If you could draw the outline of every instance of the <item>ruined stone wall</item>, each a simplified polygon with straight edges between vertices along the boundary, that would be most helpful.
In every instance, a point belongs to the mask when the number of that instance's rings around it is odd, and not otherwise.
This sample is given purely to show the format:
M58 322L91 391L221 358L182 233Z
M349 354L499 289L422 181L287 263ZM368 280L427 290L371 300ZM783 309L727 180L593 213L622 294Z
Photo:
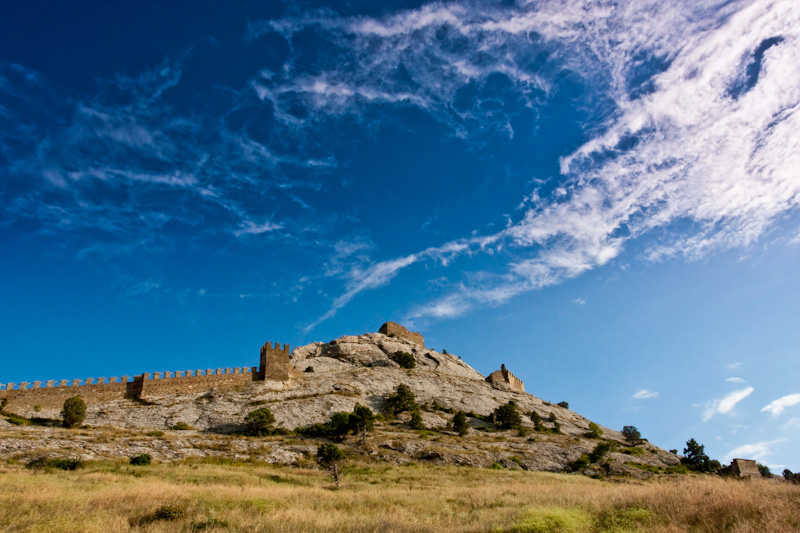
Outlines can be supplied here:
M290 367L290 346L285 343L281 349L280 343L275 343L274 348L269 340L261 349L260 362L260 379L264 380L279 381L284 381L289 379Z
M507 370L503 363L500 369L490 374L486 379L487 382L498 388L506 389L521 393L525 393L524 385L522 381Z
M38 406L50 409L61 409L64 400L78 395L89 405L127 398L132 399L174 393L189 393L199 391L230 387L258 380L259 375L257 366L188 371L145 373L130 380L128 376L96 379L51 381L45 382L0 384L0 398L7 398L9 403L5 410L13 413L16 409L22 411Z
M423 336L419 333L410 331L401 325L393 322L388 322L383 324L379 330L379 333L400 338L416 343L424 349L425 348Z
M739 459L733 459L731 466L731 472L735 475L741 477L761 477L761 473L755 460Z

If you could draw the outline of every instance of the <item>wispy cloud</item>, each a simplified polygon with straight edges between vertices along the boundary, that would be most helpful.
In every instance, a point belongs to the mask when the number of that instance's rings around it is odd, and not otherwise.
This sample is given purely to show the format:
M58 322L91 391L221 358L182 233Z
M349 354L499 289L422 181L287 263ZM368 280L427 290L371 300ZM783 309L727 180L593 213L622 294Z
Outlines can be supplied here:
M733 412L737 404L752 394L755 389L751 386L731 392L720 399L716 399L706 404L702 415L702 419L705 423L712 418L715 414L729 414Z
M761 412L769 412L773 418L778 416L787 408L795 405L800 404L800 393L797 393L784 396L773 401L761 409Z
M743 458L761 461L773 453L772 448L776 445L787 441L787 439L778 439L770 441L765 441L752 444L748 444L737 447L731 450L724 456L723 460L726 464L735 458Z
M727 382L736 383L743 383L747 382L742 378L738 377L730 377L726 379Z
M586 304L586 300L585 300L581 298L576 298L578 299L573 300L573 303L577 304L582 306Z
M655 398L659 396L659 392L650 391L646 389L641 389L632 396L632 398L637 399L650 399Z

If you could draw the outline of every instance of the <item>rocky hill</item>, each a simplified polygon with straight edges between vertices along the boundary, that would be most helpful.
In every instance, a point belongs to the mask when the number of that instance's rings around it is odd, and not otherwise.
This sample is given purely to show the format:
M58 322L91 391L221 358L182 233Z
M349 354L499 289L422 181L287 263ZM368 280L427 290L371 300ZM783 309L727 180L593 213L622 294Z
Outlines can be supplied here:
M395 420L380 422L364 444L351 437L351 453L391 462L427 461L484 466L499 464L507 467L554 471L572 470L573 461L595 449L600 439L587 437L590 421L571 410L543 401L535 396L486 381L485 377L454 355L427 349L419 342L391 334L372 333L298 347L291 353L289 379L281 381L263 381L187 393L147 395L135 400L121 399L90 405L84 422L93 429L73 430L32 425L0 424L0 456L9 458L69 452L88 459L109 456L126 457L143 452L167 460L196 456L222 456L289 464L299 464L315 450L317 439L293 436L258 438L231 435L243 429L245 415L257 408L268 407L275 416L277 426L290 430L328 421L334 412L351 411L358 402L380 413L388 397L402 384L407 385L417 398L426 431L412 431L408 426L409 413L400 414ZM679 458L646 442L629 448L620 432L602 427L603 439L620 445L605 458L604 472L639 476L678 464ZM491 422L492 411L512 400L523 417L523 430L498 431ZM461 438L448 429L456 411L469 412L470 434ZM13 414L20 418L35 419L58 418L57 408L16 409ZM398 352L410 354L415 362L414 369L403 368L393 359ZM535 431L530 416L534 410L545 422L540 431ZM560 433L555 433L551 415L560 424ZM587 473L595 473L599 466L582 468ZM173 431L177 427L192 428L184 431Z

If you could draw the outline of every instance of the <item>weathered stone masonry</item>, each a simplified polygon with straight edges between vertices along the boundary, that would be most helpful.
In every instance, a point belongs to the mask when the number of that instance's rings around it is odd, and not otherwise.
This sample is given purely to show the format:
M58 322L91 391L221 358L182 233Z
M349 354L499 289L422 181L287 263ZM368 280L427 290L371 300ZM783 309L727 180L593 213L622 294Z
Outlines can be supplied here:
M500 368L502 369L492 372L485 380L497 388L511 390L515 392L525 393L524 386L522 381L507 370L503 363Z
M228 388L256 381L283 381L289 379L289 366L290 346L284 343L282 350L276 342L274 349L268 341L261 350L260 366L159 372L141 374L131 380L128 376L107 378L94 378L54 381L41 381L0 384L0 397L8 400L7 410L13 412L15 408L31 408L35 406L53 409L61 407L67 398L79 395L88 405L125 398L137 400L151 396L178 393L188 393L213 389Z
M423 336L419 333L410 331L403 326L394 322L386 322L379 328L379 333L404 339L419 345L423 349L425 348Z

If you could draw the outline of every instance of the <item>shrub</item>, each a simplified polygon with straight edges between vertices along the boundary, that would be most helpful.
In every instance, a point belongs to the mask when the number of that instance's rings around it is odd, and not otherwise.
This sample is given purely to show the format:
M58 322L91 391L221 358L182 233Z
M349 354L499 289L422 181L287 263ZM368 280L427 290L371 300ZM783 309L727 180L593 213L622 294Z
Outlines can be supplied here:
M4 411L8 404L8 400L7 398L4 398L0 399L0 414L4 414Z
M607 441L602 441L596 445L595 449L589 454L589 458L592 463L596 463L603 459L607 453L611 452L614 448L614 443Z
M638 445L642 440L641 435L638 429L634 426L624 426L621 433L625 438L628 443L632 445Z
M576 471L585 468L589 466L591 462L588 454L583 454L573 461L570 465L572 471Z
M172 426L173 431L174 430L181 431L191 430L195 429L193 427L184 422L178 422Z
M387 398L386 403L386 408L394 414L398 414L405 411L412 411L417 408L415 396L412 390L406 384L399 384L395 393Z
M405 352L399 351L391 354L389 356L390 359L395 362L403 368L408 369L413 369L416 365L416 361L412 354Z
M720 466L718 461L710 459L704 451L704 445L699 444L693 437L686 442L686 446L683 451L684 455L680 462L685 465L691 470L702 472L715 472L719 470Z
M148 454L144 453L146 454L141 454L130 458L130 464L136 466L143 466L150 465L152 461L152 457Z
M458 411L453 419L453 430L460 436L466 436L469 430L469 427L465 413L462 411Z
M63 426L67 428L72 428L81 425L84 420L86 412L86 404L78 395L65 400L62 408L61 415L63 422Z
M316 457L318 464L329 471L338 488L340 481L340 465L345 457L345 452L332 443L326 443L318 446Z
M186 510L177 505L163 505L156 510L151 517L152 521L174 521L183 518L186 514Z
M413 429L421 430L425 428L419 409L417 409L412 412L412 414L409 425Z
M545 429L542 423L542 419L540 415L535 411L532 411L530 417L534 425L534 430L537 431L542 431Z
M676 449L670 449L669 452L670 453L677 455L678 454L678 450Z
M362 443L366 443L366 436L368 432L372 430L374 426L375 416L370 408L357 403L354 408L352 413L350 416L350 426L354 434L360 435L362 439Z
M83 467L83 463L80 459L54 458L41 457L31 461L26 464L26 468L33 469L54 468L64 470L73 471Z
M305 370L304 372L308 373L312 373L315 372L313 366L308 366Z
M512 400L506 404L499 407L494 411L492 416L494 424L501 429L509 429L521 427L521 417L518 412L515 402Z
M558 407L559 406L566 409L569 409L569 405L568 402L564 401L557 403Z
M549 415L549 420L551 423L555 423L557 422L557 418L555 414L556 413L551 412Z
M151 431L146 433L146 436L154 437L159 438L164 436L164 433L165 432L156 430L157 431Z
M555 423L554 421L553 433L558 434L562 434L561 427L560 423L557 420Z
M760 463L757 463L757 466L763 478L764 477L770 478L773 476L769 467Z
M251 412L244 418L247 425L247 433L254 436L262 436L272 434L274 430L273 425L276 419L269 408L260 408Z
M589 430L584 434L588 438L601 438L603 434L603 430L601 429L599 425L593 422L589 422Z
M330 431L330 436L333 440L342 441L350 431L350 413L346 412L336 412L332 415L328 424Z

